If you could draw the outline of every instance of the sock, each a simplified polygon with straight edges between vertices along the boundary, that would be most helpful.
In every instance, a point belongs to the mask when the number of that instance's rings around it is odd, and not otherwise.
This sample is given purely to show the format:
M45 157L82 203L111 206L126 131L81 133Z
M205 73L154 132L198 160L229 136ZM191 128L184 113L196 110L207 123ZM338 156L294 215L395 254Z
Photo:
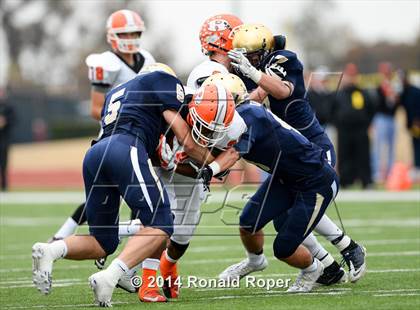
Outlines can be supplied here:
M177 260L172 259L168 254L166 249L162 254L160 261L160 271L163 278L166 278L170 276L177 276L177 264L176 266Z
M142 267L142 262L141 262L135 266L128 271L127 274L131 277L133 277L137 271L138 270Z
M161 260L157 259L148 258L144 260L142 264L143 269L147 269L157 271L159 267L160 261Z
M346 243L343 243L344 249L339 251L342 253L345 251L351 250L357 247L358 245L358 244L348 237L350 240L349 244L347 245L349 246L345 246ZM345 237L347 237L346 235Z
M72 218L70 216L60 228L54 236L55 238L59 239L63 239L75 233L78 226L77 222L73 220L75 219Z
M248 259L250 263L250 264L255 265L260 265L263 261L264 259L264 255L262 251L260 252L258 252L258 254L247 252Z
M347 248L351 243L353 241L346 235L342 234L341 236L331 241L331 242L340 252Z
M317 256L316 258L321 261L321 262L326 268L333 264L335 261L331 254L327 253L324 257L321 258Z
M321 219L317 225L314 230L318 233L323 236L329 241L331 242L339 237L343 234L342 230L333 222L331 220L328 216L324 215L323 215Z
M322 262L325 267L327 267L333 263L334 259L327 251L318 241L316 237L311 233L307 237L303 242L303 245L308 248L312 255Z
M141 294L147 291L152 288L157 288L156 277L158 267L159 269L160 260L156 259L147 258L147 259L143 261L142 285L139 292ZM155 281L151 281L152 278L155 278Z
M59 241L55 241L48 245L51 250L52 256L53 257L55 261L56 260L60 258L64 258L67 254L67 246L64 240L57 240Z
M314 258L313 261L311 265L301 270L304 272L314 272L317 268L317 264L315 260Z
M118 233L120 238L122 237L135 235L140 229L142 227L141 224L140 220L131 220L133 221L121 222L119 224L119 233Z
M123 274L128 272L129 271L129 267L121 260L117 258L115 259L114 259L106 270L108 272L109 272L111 280L116 284L114 285L116 285Z

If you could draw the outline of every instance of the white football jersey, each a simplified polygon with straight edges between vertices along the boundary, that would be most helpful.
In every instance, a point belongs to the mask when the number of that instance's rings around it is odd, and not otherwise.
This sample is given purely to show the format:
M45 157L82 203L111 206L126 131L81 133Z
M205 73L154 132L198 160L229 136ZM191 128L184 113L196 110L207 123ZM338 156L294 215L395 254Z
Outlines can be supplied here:
M89 68L89 78L92 84L108 86L111 89L136 77L138 72L134 72L132 68L128 66L125 62L114 53L110 51L107 51L101 54L91 54L86 59L86 63ZM142 67L155 63L155 60L151 54L142 48L139 53L144 57L144 63Z
M247 131L247 127L243 119L239 114L237 111L235 111L233 119L229 129L225 135L221 140L216 143L215 147L219 149L223 150L234 145L240 138L243 133Z
M226 67L214 61L206 60L195 67L190 74L187 81L187 86L195 91L199 88L206 78L214 74L219 73L229 73Z

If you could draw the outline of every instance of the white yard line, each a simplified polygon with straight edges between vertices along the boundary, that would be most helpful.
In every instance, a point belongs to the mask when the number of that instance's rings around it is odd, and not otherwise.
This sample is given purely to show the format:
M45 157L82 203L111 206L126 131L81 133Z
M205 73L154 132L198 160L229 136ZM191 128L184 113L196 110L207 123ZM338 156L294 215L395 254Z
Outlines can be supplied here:
M85 200L85 196L83 192L13 192L9 193L0 193L0 202L7 204L41 204L79 204ZM339 192L337 199L337 201L372 202L405 202L420 201L420 194L418 191L396 192L374 191L354 191L344 190ZM227 196L229 201L233 202L244 201L244 197L248 197L254 193L253 191L245 190L241 193L237 188L235 191L225 192L218 189L210 193L208 197L208 202L222 202Z

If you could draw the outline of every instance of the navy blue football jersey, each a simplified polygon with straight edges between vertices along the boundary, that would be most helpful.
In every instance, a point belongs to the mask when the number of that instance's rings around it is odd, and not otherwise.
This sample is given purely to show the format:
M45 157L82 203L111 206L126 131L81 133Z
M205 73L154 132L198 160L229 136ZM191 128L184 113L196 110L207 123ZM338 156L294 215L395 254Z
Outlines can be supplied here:
M278 175L285 182L298 188L302 186L305 180L314 178L324 165L326 161L325 152L318 146L312 143L298 131L272 113L261 104L249 102L251 103L245 103L237 107L237 111L244 120L248 129L241 137L235 147L244 159L256 165L269 173Z
M270 95L268 97L270 104L270 108L272 112L302 133L306 137L310 140L324 132L323 128L319 123L309 103L306 98L306 92L303 74L303 66L294 52L287 50L279 50L273 52L263 59L259 69L264 72L271 66L275 67L274 73L277 73L282 80L286 80L293 84L294 90L291 96L285 99L279 100ZM248 90L251 91L258 86L249 79L243 79Z
M149 156L153 154L158 144L160 134L166 130L167 125L163 117L163 112L168 109L179 111L182 108L184 99L184 89L181 82L175 77L162 71L156 71L150 73L142 74L131 80L115 88L107 93L104 106L102 112L102 119L101 121L104 132L101 138L106 137L114 133L124 133L134 135L138 137L143 141Z

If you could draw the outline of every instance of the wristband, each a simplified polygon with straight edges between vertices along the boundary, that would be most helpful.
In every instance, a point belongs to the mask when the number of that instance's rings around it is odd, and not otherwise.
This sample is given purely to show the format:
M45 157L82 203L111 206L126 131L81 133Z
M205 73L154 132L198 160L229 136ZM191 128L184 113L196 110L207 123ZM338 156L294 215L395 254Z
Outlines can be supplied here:
M221 168L219 164L215 161L214 161L208 165L211 170L212 170L213 176L217 174L221 171Z
M255 82L257 85L260 81L262 76L262 72L261 71L254 68L254 71L253 69L251 73L250 71L250 76L249 76L251 80Z

